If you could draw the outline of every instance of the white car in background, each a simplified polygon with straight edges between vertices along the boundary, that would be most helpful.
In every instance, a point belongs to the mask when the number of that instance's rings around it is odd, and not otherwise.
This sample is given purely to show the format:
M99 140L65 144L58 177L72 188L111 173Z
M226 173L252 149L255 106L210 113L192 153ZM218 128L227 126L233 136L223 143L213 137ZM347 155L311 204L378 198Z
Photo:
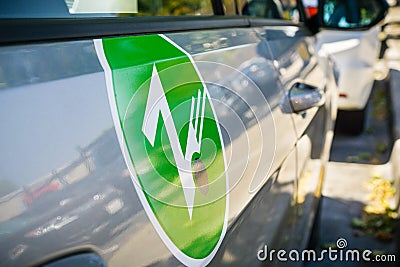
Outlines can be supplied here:
M329 55L335 62L339 72L339 79L338 84L339 94L338 109L342 111L338 122L346 132L354 134L360 134L364 127L366 107L374 82L374 66L379 53L381 44L378 37L380 30L380 26L376 26L366 31L359 31L325 30L320 32L316 35L317 41L315 47L321 57L325 57ZM318 4L318 0L303 0L304 5L310 14L314 15Z
M338 79L339 99L338 103L339 115L337 123L342 130L351 134L360 134L364 128L364 124L366 111L366 106L374 84L374 66L380 50L380 42L378 37L380 30L379 25L367 30L342 30L328 29L320 31L316 36L315 49L318 53L321 66L327 63L326 57L333 58L338 75ZM299 15L293 12L296 2L285 0L251 0L248 3L253 5L253 9L246 10L245 15L256 16L262 16L270 18L298 20ZM315 17L318 12L318 0L302 0L301 2L305 8L305 17L311 21ZM352 14L350 10L348 15L336 13L336 18L341 20L336 22L343 28L349 27L352 22L347 22L347 15L352 16L356 19L362 19L360 14ZM361 4L363 0L355 0L354 4Z
M320 56L330 55L334 60L339 71L339 79L338 83L339 93L338 109L343 111L339 123L343 123L352 127L345 127L347 132L357 134L363 130L366 111L366 107L374 82L374 66L380 50L380 42L378 36L380 29L378 25L366 31L344 31L328 30L322 31L316 35L317 41L316 48Z
M338 83L339 95L338 108L340 111L337 124L343 126L342 129L348 133L355 134L361 133L364 127L366 108L374 83L374 66L379 54L381 44L378 37L380 30L380 26L376 26L366 31L323 30L316 35L317 41L315 47L320 57L323 58L329 56L334 60L339 73L339 79ZM318 0L303 0L304 7L313 14L318 4Z

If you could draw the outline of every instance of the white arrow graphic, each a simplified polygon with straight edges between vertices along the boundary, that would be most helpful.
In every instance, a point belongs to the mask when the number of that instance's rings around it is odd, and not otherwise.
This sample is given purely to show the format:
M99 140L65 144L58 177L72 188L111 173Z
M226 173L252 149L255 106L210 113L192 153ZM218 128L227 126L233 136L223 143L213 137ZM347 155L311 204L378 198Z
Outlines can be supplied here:
M204 117L205 103L207 92L205 87L203 95L201 98L201 90L198 91L198 95L197 104L195 105L195 100L192 96L192 100L186 150L185 157L183 154L179 141L178 135L166 97L162 86L158 72L155 65L153 65L152 77L150 82L150 86L143 123L142 127L142 131L152 146L154 146L154 144L157 128L157 124L160 113L164 122L178 171L190 219L192 219L192 214L196 188L192 173L192 157L195 152L200 153ZM199 124L200 106L201 106L200 126ZM200 129L199 138L197 140L197 133ZM193 113L196 106L196 114ZM195 116L194 126L193 124L193 118Z

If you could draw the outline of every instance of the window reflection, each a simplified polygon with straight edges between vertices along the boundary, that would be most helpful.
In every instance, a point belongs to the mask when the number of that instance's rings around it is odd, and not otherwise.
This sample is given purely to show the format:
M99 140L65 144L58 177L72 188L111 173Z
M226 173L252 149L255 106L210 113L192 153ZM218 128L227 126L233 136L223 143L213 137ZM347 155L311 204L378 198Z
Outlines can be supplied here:
M252 0L245 2L242 6L242 15L245 15L255 17L277 19L284 19L288 20L299 21L299 13L297 7L296 1L290 0Z
M186 16L209 15L213 15L212 1L208 0L37 0L33 1L19 0L11 1L0 1L0 18L62 18L109 17L154 16Z
M138 15L155 16L171 16L194 15L212 15L213 13L211 1L207 0L157 0L153 1L145 0L138 0Z
M137 0L65 0L68 7L68 9L71 14L106 13L138 13L137 4Z
M338 26L342 28L347 28L359 26L366 26L378 18L381 8L377 1L346 0L327 0L323 8L324 13L323 18L325 24L329 26Z

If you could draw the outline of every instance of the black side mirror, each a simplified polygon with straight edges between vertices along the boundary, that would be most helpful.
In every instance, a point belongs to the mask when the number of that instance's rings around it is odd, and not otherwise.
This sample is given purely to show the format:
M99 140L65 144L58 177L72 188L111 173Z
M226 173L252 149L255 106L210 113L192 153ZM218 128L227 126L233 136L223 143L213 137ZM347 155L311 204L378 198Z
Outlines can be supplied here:
M388 11L388 5L386 0L319 0L319 10L318 14L319 18L319 24L321 28L326 28L348 30L353 30L355 29L360 30L367 29L379 23L386 15Z

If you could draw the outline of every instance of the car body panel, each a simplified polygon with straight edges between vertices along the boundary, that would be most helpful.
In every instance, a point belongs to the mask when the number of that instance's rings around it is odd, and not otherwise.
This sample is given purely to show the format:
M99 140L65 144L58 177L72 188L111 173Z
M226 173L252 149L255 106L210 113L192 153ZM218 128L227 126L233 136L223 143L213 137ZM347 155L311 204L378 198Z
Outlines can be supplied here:
M24 266L44 263L57 258L79 253L94 252L106 261L109 266L147 265L181 265L152 223L134 187L134 173L130 172L122 152L107 92L107 79L92 40L47 43L0 46L0 62L2 79L0 94L2 133L0 144L2 151L1 166L2 182L12 184L9 191L0 198L0 260L4 266ZM189 54L206 84L219 121L227 160L227 171L230 185L227 233L210 265L258 263L257 251L265 245L277 247L285 240L293 242L296 221L299 168L299 154L303 155L302 167L311 157L314 142L307 143L306 149L300 150L296 147L299 138L310 131L310 124L320 119L317 107L309 110L306 117L293 113L283 107L287 97L288 86L298 78L325 88L327 76L323 76L309 47L308 33L298 27L286 26L192 31L165 34L167 38ZM154 62L143 62L142 65L172 60L171 58L156 58ZM301 50L305 45L310 58L302 58ZM278 45L288 48L278 53L274 47ZM294 72L283 75L283 67ZM290 35L292 31L300 33L295 39ZM323 133L319 145L326 140ZM304 218L311 220L312 216L306 214ZM308 193L318 190L313 186ZM319 182L313 178L314 185Z
M291 231L292 236L289 243L285 245L294 248L302 248L306 246L312 228L310 223L315 215L317 209L320 193L321 184L324 176L324 170L329 158L330 145L333 137L334 122L336 118L337 106L337 89L334 74L333 60L327 58L322 65L319 57L314 53L314 39L307 36L307 32L302 29L290 28L284 30L278 28L265 28L265 37L274 55L275 65L280 75L280 82L286 95L290 94L293 84L298 83L315 86L323 91L327 100L322 108L314 107L298 113L291 113L298 140L296 144L296 158L297 162L295 192L294 200L296 208L296 222Z

